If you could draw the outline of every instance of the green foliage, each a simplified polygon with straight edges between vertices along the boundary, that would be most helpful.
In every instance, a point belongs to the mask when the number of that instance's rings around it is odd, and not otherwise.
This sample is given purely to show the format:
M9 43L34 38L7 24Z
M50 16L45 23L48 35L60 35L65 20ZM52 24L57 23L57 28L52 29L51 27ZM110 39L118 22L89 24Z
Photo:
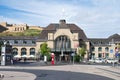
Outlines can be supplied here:
M0 33L0 36L38 36L39 35L41 31L36 29L29 29L23 32L6 32Z
M80 56L84 57L85 53L86 54L85 50L86 52L85 48L80 48L79 51Z
M51 61L51 54L48 54L47 56L47 60L50 61Z
M46 42L42 44L41 43L40 50L40 51L42 55L47 55L45 56L49 55L50 51L50 49L47 44Z
M75 63L76 62L80 62L81 58L80 55L75 55L74 58Z
M81 58L80 58L82 61L86 53L86 49L83 47L79 49L79 54Z
M40 34L40 30L33 29L29 29L25 31L24 35L27 36L38 36Z

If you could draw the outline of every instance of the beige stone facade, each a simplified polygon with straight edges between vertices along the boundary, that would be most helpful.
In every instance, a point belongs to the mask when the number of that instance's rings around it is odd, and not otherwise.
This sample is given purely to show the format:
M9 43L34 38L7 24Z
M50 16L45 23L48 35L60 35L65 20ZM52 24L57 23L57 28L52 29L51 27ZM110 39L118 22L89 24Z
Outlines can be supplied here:
M9 24L6 22L1 22L0 25L8 29L9 30L5 30L5 32L22 32L28 29L32 29L43 30L43 28L39 26L30 26L26 24Z
M49 48L51 48L51 53L54 53L56 57L56 58L60 58L60 56L67 57L65 58L67 61L72 54L73 53L78 54L78 50L84 46L86 46L86 53L85 58L90 59L94 57L95 58L99 57L100 58L111 58L115 57L116 53L120 53L120 52L116 51L116 50L120 44L120 35L116 34L107 38L91 38L87 38L83 30L79 27L72 23L66 23L66 21L61 19L59 23L52 23L48 25L48 26L44 28L39 36L35 37L31 37L27 38L26 36L20 37L3 37L0 39L5 40L6 40L12 43L13 49L15 49L14 51L15 55L17 55L21 57L23 56L29 58L32 54L34 57L38 57L37 55L40 51L40 45L45 42L47 43ZM25 30L27 29L27 25L26 24L24 25L11 25L15 28L13 29L9 27L11 31L15 30L17 31L19 27L19 30ZM28 28L32 29L37 28L38 30L38 27L34 27L32 26ZM2 23L1 25L6 26L6 23ZM17 49L17 53L16 51Z

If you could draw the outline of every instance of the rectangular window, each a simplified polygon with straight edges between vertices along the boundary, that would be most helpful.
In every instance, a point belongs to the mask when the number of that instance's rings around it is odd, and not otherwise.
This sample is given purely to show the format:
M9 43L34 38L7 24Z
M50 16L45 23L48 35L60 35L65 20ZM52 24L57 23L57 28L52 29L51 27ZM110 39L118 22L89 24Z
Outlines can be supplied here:
M95 58L95 53L92 53L92 59Z
M109 53L105 53L105 58L109 58Z
M102 58L102 53L99 53L98 56L100 58Z

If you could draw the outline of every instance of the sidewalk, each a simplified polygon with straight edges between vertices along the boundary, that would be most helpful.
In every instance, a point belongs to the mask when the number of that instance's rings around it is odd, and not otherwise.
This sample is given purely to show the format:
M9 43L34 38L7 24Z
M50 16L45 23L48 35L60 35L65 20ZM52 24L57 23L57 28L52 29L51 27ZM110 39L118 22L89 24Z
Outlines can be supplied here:
M26 72L15 72L15 71L0 71L0 74L3 74L4 75L4 78L2 80L35 80L36 76L34 74L31 74L31 73L26 73ZM1 79L0 80L1 80Z

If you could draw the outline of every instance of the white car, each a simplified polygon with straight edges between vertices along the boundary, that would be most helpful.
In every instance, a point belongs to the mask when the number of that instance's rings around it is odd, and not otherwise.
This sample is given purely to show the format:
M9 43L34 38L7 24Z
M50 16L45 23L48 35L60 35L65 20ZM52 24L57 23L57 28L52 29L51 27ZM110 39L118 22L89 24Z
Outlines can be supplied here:
M95 61L95 63L104 63L106 61L104 59L100 58L96 58Z
M95 63L95 59L89 59L89 62L94 63Z
M109 58L105 61L108 63L117 63L119 61L117 59Z

